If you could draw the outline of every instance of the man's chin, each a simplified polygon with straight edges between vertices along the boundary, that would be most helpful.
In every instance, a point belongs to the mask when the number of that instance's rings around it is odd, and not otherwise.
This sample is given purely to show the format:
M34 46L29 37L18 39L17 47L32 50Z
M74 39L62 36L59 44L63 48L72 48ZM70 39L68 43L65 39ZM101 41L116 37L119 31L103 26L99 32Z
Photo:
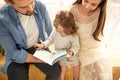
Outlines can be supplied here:
M32 14L24 14L28 16L34 15Z
M32 14L21 14L23 15L30 16L34 14Z
M30 14L26 13L27 14L21 13L23 15L30 16L34 14L32 13L28 13ZM20 12L19 11L19 13L20 13Z
M33 12L29 12L23 13L16 10L18 12L22 14L22 15L26 15L29 16L33 15Z
M26 15L29 16L33 15L33 12L26 12Z
M25 15L29 16L33 15L33 13L26 13Z

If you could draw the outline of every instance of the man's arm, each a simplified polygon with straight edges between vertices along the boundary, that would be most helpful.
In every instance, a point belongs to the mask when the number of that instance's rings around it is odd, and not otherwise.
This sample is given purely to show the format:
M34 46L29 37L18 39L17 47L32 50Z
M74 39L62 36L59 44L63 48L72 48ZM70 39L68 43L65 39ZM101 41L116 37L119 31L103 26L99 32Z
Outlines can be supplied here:
M17 46L16 42L15 41L12 36L8 30L9 29L6 29L4 25L2 25L1 21L0 24L0 43L4 49L5 51L5 55L8 60L12 60L14 62L18 63L33 62L41 62L41 61L30 54L27 54L29 53L25 50L21 48L22 49L18 49ZM19 37L21 38L20 35Z

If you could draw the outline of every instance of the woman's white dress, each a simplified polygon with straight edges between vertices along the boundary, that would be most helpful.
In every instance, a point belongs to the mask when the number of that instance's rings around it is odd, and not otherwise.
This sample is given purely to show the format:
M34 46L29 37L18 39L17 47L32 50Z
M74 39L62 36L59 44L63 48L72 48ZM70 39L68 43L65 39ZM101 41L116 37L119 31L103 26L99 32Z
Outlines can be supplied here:
M102 41L96 41L93 37L92 35L96 28L98 22L98 18L100 11L99 7L91 16L85 16L80 13L78 7L78 5L73 5L70 10L71 10L71 11L74 16L76 22L76 26L80 29L78 29L78 33L80 38L80 51L78 55L79 57L80 63L81 61L80 74L80 80L112 80L112 67L109 60L108 59L106 53L107 55L106 49L105 51L105 46Z

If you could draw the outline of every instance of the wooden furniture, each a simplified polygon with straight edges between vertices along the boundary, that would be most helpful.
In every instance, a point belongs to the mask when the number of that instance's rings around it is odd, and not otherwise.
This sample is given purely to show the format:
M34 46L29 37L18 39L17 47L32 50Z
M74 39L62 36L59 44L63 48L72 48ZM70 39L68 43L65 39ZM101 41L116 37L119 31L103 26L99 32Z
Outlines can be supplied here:
M113 80L120 80L120 67L113 67Z

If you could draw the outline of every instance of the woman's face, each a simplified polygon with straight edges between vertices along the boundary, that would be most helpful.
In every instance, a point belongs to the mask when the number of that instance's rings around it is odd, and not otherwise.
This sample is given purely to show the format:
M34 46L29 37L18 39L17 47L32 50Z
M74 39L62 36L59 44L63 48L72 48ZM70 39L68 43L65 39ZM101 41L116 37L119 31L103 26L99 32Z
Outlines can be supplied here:
M95 10L101 2L103 0L82 0L82 7L85 12L90 12Z

